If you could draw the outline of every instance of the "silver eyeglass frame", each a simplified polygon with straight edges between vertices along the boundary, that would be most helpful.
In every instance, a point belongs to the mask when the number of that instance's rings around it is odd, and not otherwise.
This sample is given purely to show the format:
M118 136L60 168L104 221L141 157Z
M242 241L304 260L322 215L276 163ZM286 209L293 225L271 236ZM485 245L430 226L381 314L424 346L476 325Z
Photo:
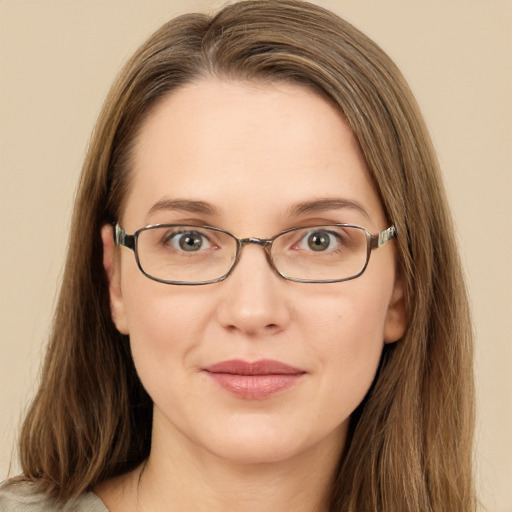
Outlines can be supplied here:
M267 239L252 237L240 239L226 230L212 226L187 224L161 224L147 225L136 230L133 234L129 234L116 222L114 226L114 240L116 245L131 249L134 253L137 265L142 274L154 281L166 284L191 286L211 284L223 281L233 272L240 259L243 247L248 244L254 244L264 247L269 266L281 277L289 281L305 283L334 283L352 280L362 275L367 268L372 250L379 248L397 236L396 226L392 225L373 236L365 227L351 224L339 223L301 226L287 229ZM154 277L146 272L141 265L137 248L137 242L140 233L147 230L163 227L177 227L182 226L202 228L223 233L229 236L237 242L235 257L228 271L219 278L205 281L182 281L166 280ZM287 233L307 228L324 227L330 226L356 228L364 232L367 242L366 262L360 272L355 275L346 278L327 280L317 280L294 278L285 275L276 268L271 253L271 248L275 239Z

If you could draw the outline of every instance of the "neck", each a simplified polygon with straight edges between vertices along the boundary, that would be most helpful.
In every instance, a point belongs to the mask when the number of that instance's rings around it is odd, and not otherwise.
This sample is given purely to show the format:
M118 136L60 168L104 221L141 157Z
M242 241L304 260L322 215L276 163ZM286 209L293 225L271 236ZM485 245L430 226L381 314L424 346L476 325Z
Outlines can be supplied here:
M295 512L327 512L335 474L346 437L346 428L342 427L317 444L294 452L290 457L281 457L276 460L255 462L234 460L206 451L176 431L170 436L169 425L163 426L155 421L152 438L152 449L149 457L137 470L99 485L95 489L111 512L176 512L186 510L201 512L233 511L242 512L281 512L291 510Z
M163 436L157 426L153 433L152 451L138 482L138 499L140 511L163 512L189 510L213 512L231 510L247 512L279 512L290 510L297 512L320 512L328 510L333 478L345 438L345 431L335 433L320 443L282 460L252 462L244 461L234 461L206 451L187 439Z
M182 466L170 468L168 474L162 475L158 463L150 458L140 479L138 490L138 500L140 511L170 511L193 510L210 512L232 510L248 512L258 511L279 512L290 510L297 512L319 512L328 510L329 497L331 489L331 475L322 474L311 469L308 463L293 465L282 463L240 466L219 462L206 466L192 473L184 472Z

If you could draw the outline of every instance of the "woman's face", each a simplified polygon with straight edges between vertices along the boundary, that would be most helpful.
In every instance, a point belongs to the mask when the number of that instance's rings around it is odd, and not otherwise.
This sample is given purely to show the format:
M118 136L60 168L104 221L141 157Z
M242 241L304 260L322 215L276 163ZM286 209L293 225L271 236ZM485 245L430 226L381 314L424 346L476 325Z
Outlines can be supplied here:
M289 459L307 452L338 453L342 449L350 415L365 396L375 376L384 343L400 339L405 327L401 286L395 274L394 241L373 252L367 269L357 280L326 284L287 282L271 269L262 246L247 245L236 268L225 281L201 286L166 285L149 279L138 270L132 250L121 248L119 258L115 257L110 226L103 228L106 270L109 275L112 313L119 331L130 335L132 353L140 379L155 404L153 448L173 445L239 462L266 462ZM361 225L373 234L389 226L355 137L340 113L320 96L298 85L204 80L168 94L147 118L136 140L129 192L120 223L128 234L147 224L180 223L217 226L240 238L253 237L268 238L287 228L313 224L346 223Z

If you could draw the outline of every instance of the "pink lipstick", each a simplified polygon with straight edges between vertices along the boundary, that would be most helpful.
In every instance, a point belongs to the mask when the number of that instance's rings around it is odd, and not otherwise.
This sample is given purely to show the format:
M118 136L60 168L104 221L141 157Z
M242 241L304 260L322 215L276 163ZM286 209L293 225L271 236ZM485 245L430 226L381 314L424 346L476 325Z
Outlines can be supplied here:
M261 360L253 362L248 362L241 360L229 360L212 365L203 369L205 373L224 389L239 398L250 400L259 400L267 398L276 393L294 386L307 372L280 362L271 360Z

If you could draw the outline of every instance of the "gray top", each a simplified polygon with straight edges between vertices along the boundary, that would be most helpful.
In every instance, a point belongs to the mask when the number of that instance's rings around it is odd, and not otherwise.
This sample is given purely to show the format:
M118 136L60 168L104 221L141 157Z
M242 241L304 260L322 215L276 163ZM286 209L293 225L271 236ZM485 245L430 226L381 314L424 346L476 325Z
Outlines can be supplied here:
M14 478L6 481L0 484L0 512L109 512L105 505L95 493L91 492L84 493L75 500L68 502L63 505L47 497L39 492L35 483Z

